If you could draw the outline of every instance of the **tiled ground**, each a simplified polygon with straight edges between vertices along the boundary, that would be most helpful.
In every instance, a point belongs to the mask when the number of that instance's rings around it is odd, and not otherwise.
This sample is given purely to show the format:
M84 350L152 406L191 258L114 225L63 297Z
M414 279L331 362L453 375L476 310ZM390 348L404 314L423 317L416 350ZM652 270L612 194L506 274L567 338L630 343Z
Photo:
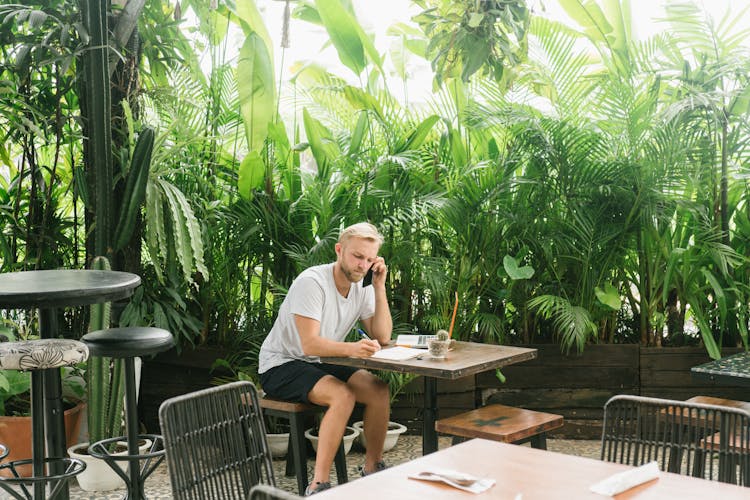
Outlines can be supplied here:
M600 441L566 440L548 439L548 450L599 459ZM421 437L402 435L394 448L385 454L385 459L388 464L393 465L421 456ZM172 499L168 475L165 467L161 465L148 480L146 484L146 494L149 499ZM70 500L97 500L122 499L124 490L115 490L107 492L83 492L74 481L70 491ZM296 493L296 478L284 476L285 460L274 460L274 467L277 485L285 490ZM357 469L363 462L363 456L362 449L355 444L351 451L347 456L348 472L350 480L357 477ZM443 448L450 445L450 438L441 436L439 446ZM312 475L313 460L308 463L308 478ZM6 499L13 498L8 495L0 492L0 499ZM335 482L335 472L332 471L331 478Z

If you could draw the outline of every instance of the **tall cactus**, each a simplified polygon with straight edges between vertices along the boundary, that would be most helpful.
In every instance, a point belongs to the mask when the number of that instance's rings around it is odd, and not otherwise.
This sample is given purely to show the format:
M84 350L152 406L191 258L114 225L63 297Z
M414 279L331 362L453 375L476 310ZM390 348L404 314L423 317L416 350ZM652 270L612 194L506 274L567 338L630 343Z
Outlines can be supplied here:
M81 0L82 22L90 37L86 50L82 53L81 66L83 68L81 81L82 105L82 116L85 127L85 138L84 157L86 176L93 185L93 207L86 207L93 210L94 221L93 232L93 255L107 256L111 253L113 201L113 176L111 118L111 96L108 63L109 46L107 20L109 2L103 2L99 0Z
M88 430L90 443L119 435L122 427L124 365L120 359L113 360L107 357L90 356L87 363ZM88 331L94 331L109 328L111 319L111 303L93 304L90 310L90 321ZM110 264L107 258L99 256L93 259L91 267L96 270L110 270Z

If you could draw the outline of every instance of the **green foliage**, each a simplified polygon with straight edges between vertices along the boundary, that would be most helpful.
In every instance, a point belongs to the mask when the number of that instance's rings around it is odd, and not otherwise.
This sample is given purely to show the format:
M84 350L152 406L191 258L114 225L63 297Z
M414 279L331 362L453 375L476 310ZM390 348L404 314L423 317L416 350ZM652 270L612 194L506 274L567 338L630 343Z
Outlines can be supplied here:
M485 1L463 0L414 0L424 11L415 18L429 39L426 49L426 57L431 60L436 81L440 86L446 79L460 77L464 82L477 72L489 75L498 83L510 81L506 75L508 70L521 63L526 58L526 35L530 17L525 0L489 0Z
M305 266L332 261L334 242L341 226L363 220L374 222L387 237L381 251L389 266L388 290L397 332L435 331L449 324L455 292L460 298L454 334L457 338L493 342L559 341L563 349L583 349L587 343L639 341L645 345L666 345L678 338L702 343L713 357L726 345L747 344L750 268L746 113L748 102L747 34L736 29L736 15L713 22L691 3L670 3L664 31L647 40L634 39L629 2L561 1L576 24L572 27L529 14L525 2L422 0L418 26L393 26L397 44L382 56L359 22L351 1L300 2L294 17L325 28L345 68L361 79L358 85L311 62L277 88L272 46L256 2L205 2L190 0L179 4L196 12L200 22L189 37L179 29L171 3L145 2L138 31L142 56L137 93L121 133L133 136L147 116L155 130L150 169L127 152L132 139L114 153L123 170L110 176L122 190L126 217L110 219L117 247L146 244L139 271L144 283L120 317L124 324L155 324L173 332L180 342L229 344L238 355L230 364L253 374L254 358L288 285ZM96 189L87 152L87 183L81 182L82 136L80 109L97 96L78 101L75 77L98 78L77 56L92 42L74 21L74 2L58 0L42 8L3 6L0 94L0 158L9 174L0 178L0 253L3 271L35 267L80 267L102 190ZM408 97L410 58L427 57L439 84L427 103L398 100L383 75L393 62ZM243 33L237 58L228 48L234 27ZM278 114L282 104L294 108L286 124ZM71 314L71 331L84 321Z
M268 125L274 120L276 111L276 90L273 78L273 63L266 45L261 38L252 31L246 39L241 49L237 69L238 89L242 116L245 124L249 152L259 153L268 134Z
M152 128L145 128L141 133L135 146L128 171L125 191L123 199L124 203L118 212L120 214L114 236L114 250L121 250L131 238L136 222L137 217L141 210L145 198L155 134Z

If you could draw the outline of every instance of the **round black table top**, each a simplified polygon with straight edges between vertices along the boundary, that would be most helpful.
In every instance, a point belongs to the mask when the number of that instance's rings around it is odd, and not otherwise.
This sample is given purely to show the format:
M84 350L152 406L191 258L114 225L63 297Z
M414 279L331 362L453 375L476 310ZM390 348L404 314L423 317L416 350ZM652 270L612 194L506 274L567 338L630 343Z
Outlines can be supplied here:
M129 297L141 281L139 276L127 272L103 270L79 270L62 269L58 270L44 270L4 273L0 274L0 308L45 308L70 307L117 300Z

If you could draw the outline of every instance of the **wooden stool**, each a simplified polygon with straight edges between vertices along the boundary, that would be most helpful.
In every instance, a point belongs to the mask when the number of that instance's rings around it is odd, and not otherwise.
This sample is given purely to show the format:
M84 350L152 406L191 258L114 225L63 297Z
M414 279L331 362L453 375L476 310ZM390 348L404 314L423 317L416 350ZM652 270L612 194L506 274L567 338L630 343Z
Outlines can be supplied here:
M690 403L709 404L719 406L723 406L741 409L750 412L750 402L726 399L707 396L694 396L694 397L687 399L686 402Z
M308 485L307 468L307 458L304 423L306 417L324 412L327 408L319 406L264 397L259 401L265 415L286 419L289 423L290 431L290 450L287 454L286 469L286 475L290 476L296 473L299 494L303 496ZM342 439L334 461L339 485L348 482L346 460Z
M481 408L450 417L438 420L435 425L436 431L465 438L481 438L508 443L519 444L530 440L532 448L546 449L546 432L563 426L563 416L497 404L493 404Z

